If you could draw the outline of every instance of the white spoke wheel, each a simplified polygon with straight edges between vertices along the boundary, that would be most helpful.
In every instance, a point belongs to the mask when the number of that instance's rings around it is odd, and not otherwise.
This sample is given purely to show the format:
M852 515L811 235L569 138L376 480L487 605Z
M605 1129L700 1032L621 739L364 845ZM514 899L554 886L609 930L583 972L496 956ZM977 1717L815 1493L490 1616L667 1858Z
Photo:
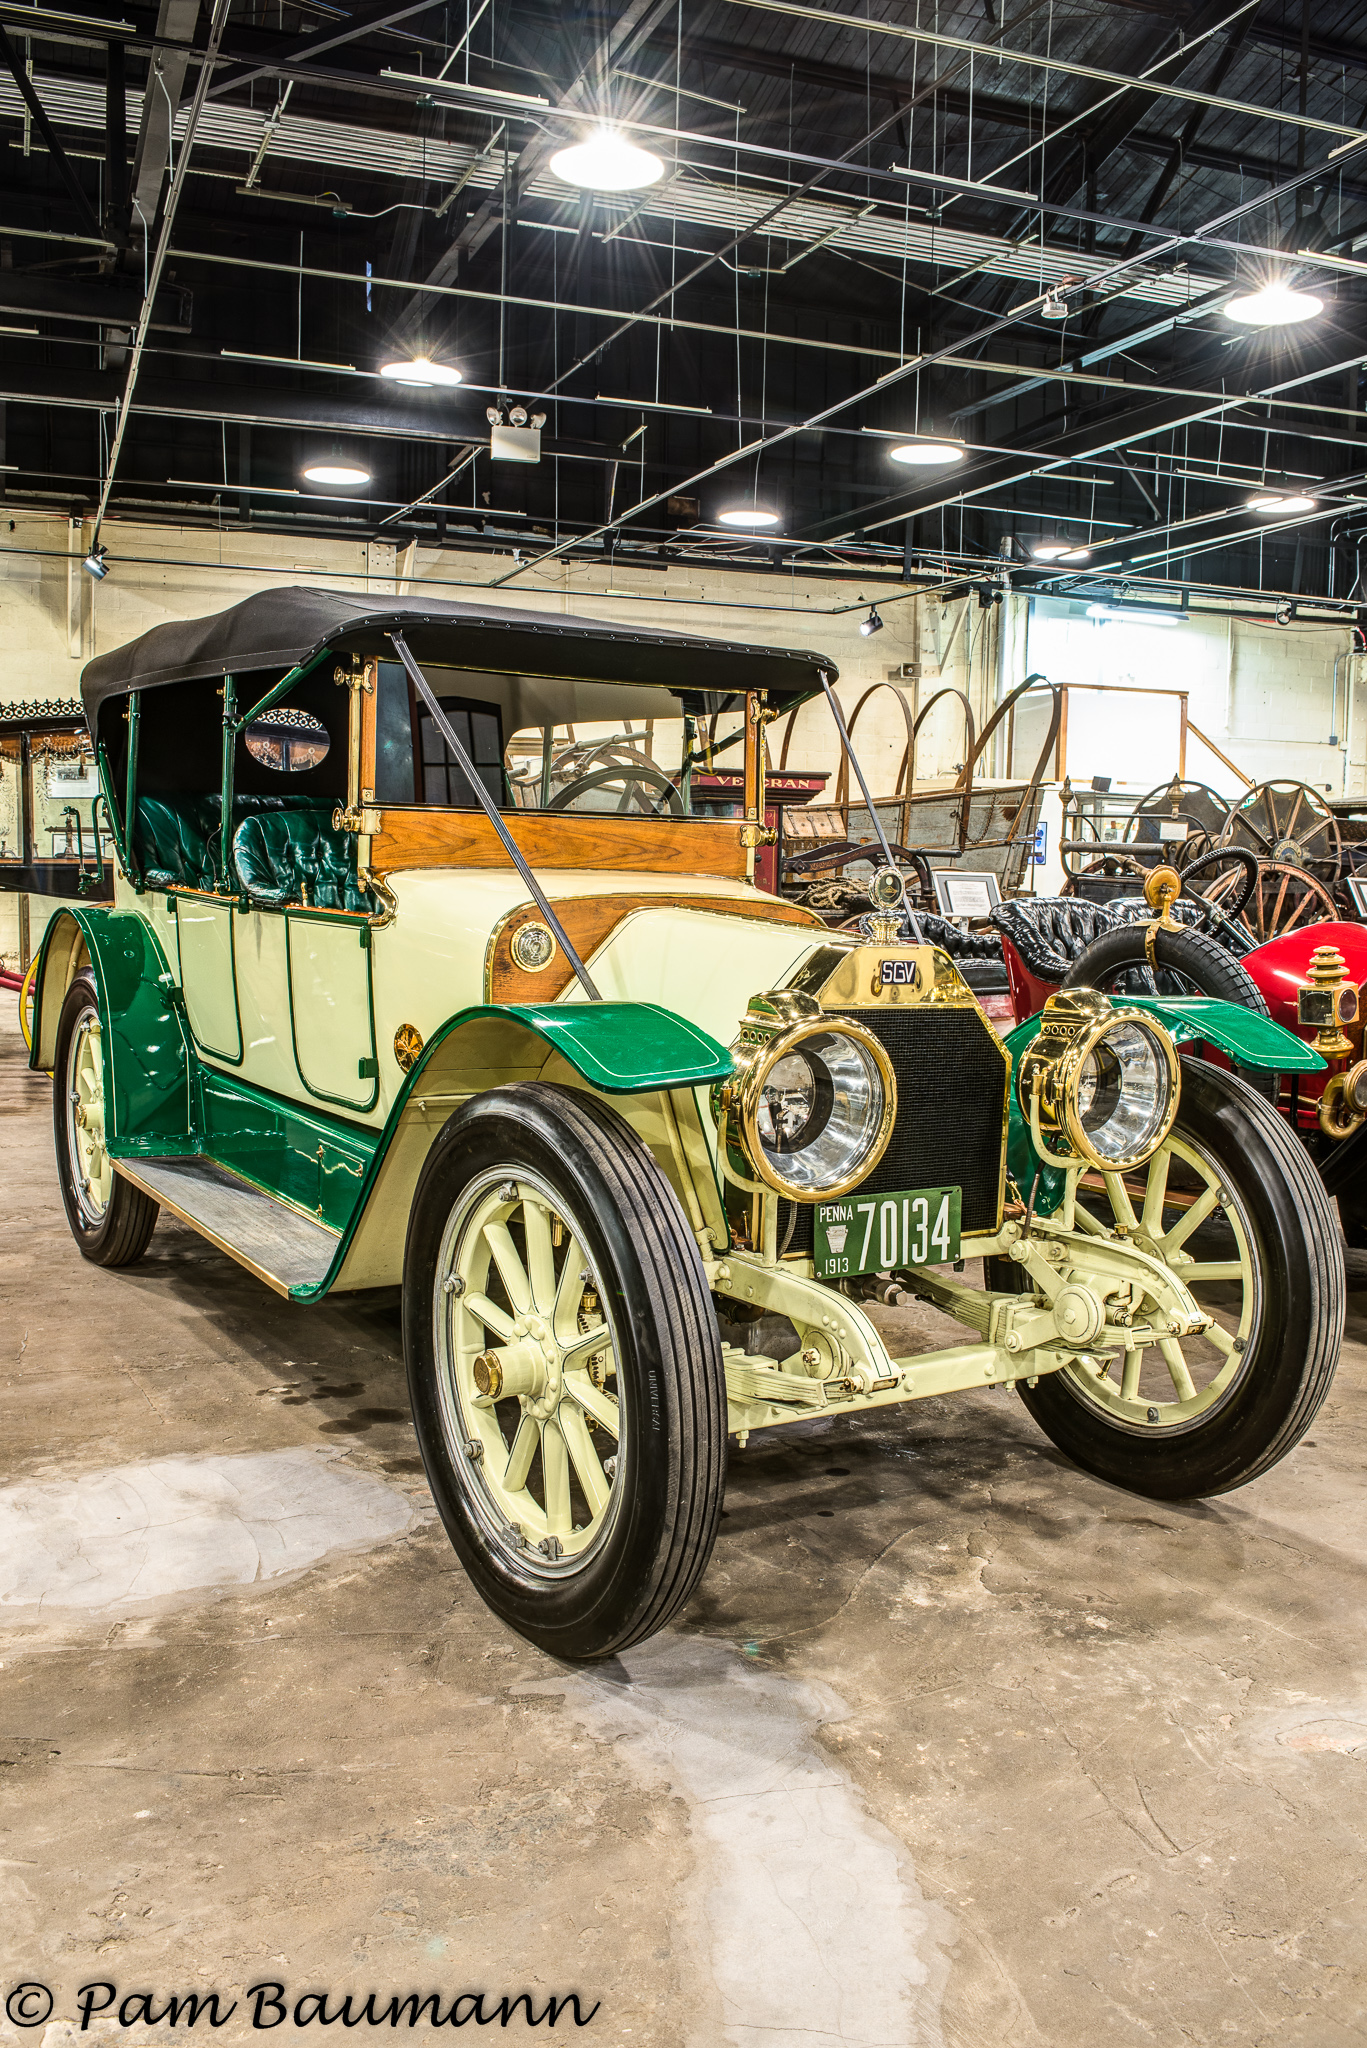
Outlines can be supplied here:
M109 1268L131 1264L143 1255L160 1213L156 1203L115 1173L107 1145L112 1107L107 1096L104 1033L94 975L86 968L73 977L58 1022L53 1080L55 1150L63 1199L72 1233L84 1257Z
M1239 1078L1198 1061L1183 1061L1181 1105L1170 1138L1146 1167L1080 1190L1079 1203L1099 1229L1122 1236L1173 1268L1214 1323L1205 1334L1116 1351L1041 1377L1033 1389L1020 1386L1026 1405L1054 1442L1082 1467L1115 1484L1154 1498L1193 1498L1225 1492L1270 1468L1300 1440L1329 1388L1342 1340L1345 1292L1341 1244L1327 1196L1309 1156L1274 1110ZM993 1286L1011 1286L1006 1261L994 1261Z
M645 1145L617 1113L581 1093L534 1082L475 1097L448 1121L429 1154L414 1199L405 1258L404 1336L415 1425L433 1495L449 1535L482 1598L512 1627L552 1654L574 1661L612 1655L661 1628L689 1597L709 1558L720 1518L726 1439L724 1378L716 1322L698 1250L672 1189Z

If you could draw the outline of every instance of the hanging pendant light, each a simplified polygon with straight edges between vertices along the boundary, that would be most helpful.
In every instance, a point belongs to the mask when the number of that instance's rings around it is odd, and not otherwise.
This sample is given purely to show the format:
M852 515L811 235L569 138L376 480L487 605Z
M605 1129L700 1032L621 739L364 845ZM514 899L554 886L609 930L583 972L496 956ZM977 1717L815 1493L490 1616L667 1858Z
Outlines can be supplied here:
M550 170L562 181L582 188L603 191L625 191L639 189L654 184L664 172L663 160L610 129L599 128L579 143L557 152L550 158Z

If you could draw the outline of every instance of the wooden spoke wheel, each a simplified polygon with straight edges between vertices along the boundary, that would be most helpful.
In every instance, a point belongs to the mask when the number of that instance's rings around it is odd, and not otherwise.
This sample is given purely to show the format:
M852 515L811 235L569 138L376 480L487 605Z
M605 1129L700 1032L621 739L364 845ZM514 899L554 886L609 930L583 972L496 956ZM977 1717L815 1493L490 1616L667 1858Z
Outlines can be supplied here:
M1232 809L1221 836L1226 842L1248 846L1263 860L1304 869L1331 886L1339 879L1344 861L1339 823L1319 792L1300 782L1266 782L1255 787Z
M1286 862L1259 859L1256 886L1233 921L1242 924L1261 944L1294 928L1337 918L1339 913L1330 889L1306 868ZM1201 893L1205 900L1222 909L1224 898L1236 899L1243 882L1243 870L1232 866L1229 872L1202 884Z
M1183 1061L1182 1099L1171 1133L1150 1161L1135 1171L1084 1174L1077 1192L1076 1225L1099 1242L1119 1239L1157 1260L1182 1281L1209 1322L1197 1335L1164 1335L1151 1323L1143 1341L1118 1341L1019 1388L1024 1401L1043 1429L1080 1466L1112 1483L1154 1498L1181 1499L1216 1494L1244 1483L1277 1462L1302 1437L1330 1384L1342 1336L1345 1299L1342 1263L1328 1200L1314 1164L1276 1112L1235 1077L1200 1061ZM1007 1260L993 1260L990 1286L1020 1289Z
M573 1660L608 1656L661 1628L686 1601L706 1564L719 1525L725 1468L726 1404L719 1332L696 1242L672 1188L639 1137L612 1109L574 1091L528 1082L476 1095L450 1118L429 1153L415 1194L405 1256L404 1333L415 1426L436 1506L478 1592L508 1624L552 1654Z

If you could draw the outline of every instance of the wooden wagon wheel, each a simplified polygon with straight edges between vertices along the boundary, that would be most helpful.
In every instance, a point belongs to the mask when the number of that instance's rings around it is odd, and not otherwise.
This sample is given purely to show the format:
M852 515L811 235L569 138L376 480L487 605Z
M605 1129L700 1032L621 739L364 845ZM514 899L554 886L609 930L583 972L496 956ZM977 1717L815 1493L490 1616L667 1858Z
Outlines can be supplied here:
M1223 841L1247 845L1263 860L1306 869L1324 883L1333 884L1341 875L1344 858L1339 823L1319 792L1300 782L1284 781L1258 784L1232 809L1221 835Z
M1260 944L1296 927L1339 917L1334 899L1323 883L1308 869L1292 862L1259 860L1257 884L1245 906L1234 921L1243 925ZM1201 890L1205 901L1218 905L1239 886L1240 876L1237 871L1220 877Z

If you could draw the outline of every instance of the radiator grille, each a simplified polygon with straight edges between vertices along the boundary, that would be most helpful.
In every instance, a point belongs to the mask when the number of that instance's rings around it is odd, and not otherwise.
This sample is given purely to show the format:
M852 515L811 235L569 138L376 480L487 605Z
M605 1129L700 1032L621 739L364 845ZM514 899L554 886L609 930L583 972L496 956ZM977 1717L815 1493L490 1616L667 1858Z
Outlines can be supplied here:
M959 1185L962 1189L962 1231L966 1233L996 1229L1004 1140L1007 1070L999 1042L977 1010L929 1006L827 1012L833 1019L845 1017L868 1028L883 1044L891 1060L898 1085L898 1116L893 1135L879 1164L861 1185L860 1193L878 1194L916 1187ZM780 1203L778 1238L790 1253L811 1253L813 1240L812 1205Z

